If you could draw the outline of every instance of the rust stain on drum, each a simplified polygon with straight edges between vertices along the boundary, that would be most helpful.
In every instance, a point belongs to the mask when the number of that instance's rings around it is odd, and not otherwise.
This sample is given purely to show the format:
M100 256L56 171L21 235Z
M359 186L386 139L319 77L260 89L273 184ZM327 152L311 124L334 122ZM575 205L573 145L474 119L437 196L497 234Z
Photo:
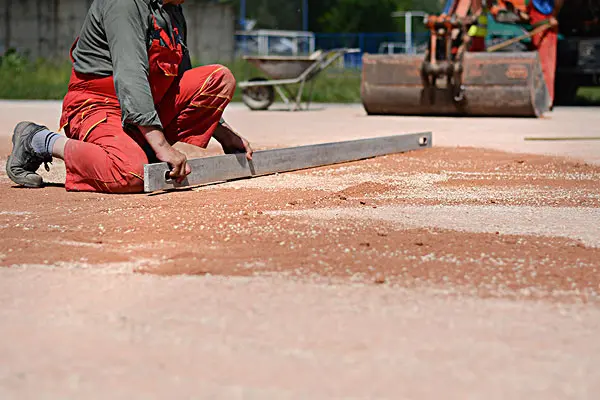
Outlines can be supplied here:
M466 61L473 62L477 62L478 64L493 65L511 63L517 63L522 65L525 64L532 64L532 61L527 59L521 58L507 58L501 57L503 58L497 57L495 58L485 59L482 57L470 57L465 59Z
M512 64L514 65L509 65L507 70L505 74L507 78L512 79L525 80L528 78L529 74L527 67L517 64Z
M483 76L483 64L481 63L470 63L469 67L466 70L468 78L469 77L479 77Z

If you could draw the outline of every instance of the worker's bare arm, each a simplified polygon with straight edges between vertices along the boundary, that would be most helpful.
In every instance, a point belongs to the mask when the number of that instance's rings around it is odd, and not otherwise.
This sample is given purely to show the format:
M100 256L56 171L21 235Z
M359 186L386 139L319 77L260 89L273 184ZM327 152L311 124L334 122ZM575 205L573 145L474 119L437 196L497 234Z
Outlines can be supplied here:
M252 159L253 150L248 141L240 135L230 126L223 120L217 127L213 135L213 136L221 145L226 154L237 153L245 153L247 159L250 160Z

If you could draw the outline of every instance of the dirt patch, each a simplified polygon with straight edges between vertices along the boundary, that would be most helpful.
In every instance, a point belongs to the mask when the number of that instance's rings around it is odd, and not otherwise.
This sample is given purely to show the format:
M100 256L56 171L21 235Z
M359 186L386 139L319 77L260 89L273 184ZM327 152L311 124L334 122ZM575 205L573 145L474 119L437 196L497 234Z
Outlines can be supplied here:
M337 193L341 196L352 197L360 197L375 196L392 191L394 188L393 186L380 183L376 182L364 182L359 184L351 186Z
M270 224L265 220L260 239L251 239L246 236L247 244L237 244L239 237L233 237L230 247L202 248L200 253L186 253L175 255L159 265L138 268L137 271L168 276L182 274L258 276L275 274L297 280L314 279L321 281L395 285L405 287L435 287L447 294L469 294L487 297L497 297L597 301L600 287L599 261L600 251L595 248L590 248L577 241L542 237L493 234L473 234L444 230L429 230L421 229L401 230L385 224L359 225L345 224L343 228L333 225L316 227L307 221L304 229L293 224ZM307 236L298 232L310 232Z

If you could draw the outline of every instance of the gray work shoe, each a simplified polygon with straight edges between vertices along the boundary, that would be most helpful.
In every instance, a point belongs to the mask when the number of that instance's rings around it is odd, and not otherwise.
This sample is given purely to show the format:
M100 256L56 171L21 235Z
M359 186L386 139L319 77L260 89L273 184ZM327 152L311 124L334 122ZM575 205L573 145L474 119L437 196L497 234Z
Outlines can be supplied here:
M13 145L12 153L8 158L6 165L6 171L9 178L14 182L20 185L31 188L37 188L42 187L44 183L42 177L36 173L36 172L43 162L47 171L49 168L47 164L52 161L52 157L43 157L35 153L32 148L31 144L33 136L38 132L48 128L29 122L21 122L15 127L12 139Z

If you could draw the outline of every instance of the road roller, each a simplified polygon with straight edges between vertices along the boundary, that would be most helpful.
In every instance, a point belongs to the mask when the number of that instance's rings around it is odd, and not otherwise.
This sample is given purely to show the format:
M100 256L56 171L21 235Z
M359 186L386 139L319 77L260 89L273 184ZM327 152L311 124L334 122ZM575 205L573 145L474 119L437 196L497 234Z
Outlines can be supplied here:
M421 54L364 54L361 88L361 99L368 115L427 115L472 116L541 117L552 108L554 99L554 84L556 65L556 35L558 22L552 15L542 18L523 0L516 0L512 2L476 0L449 0L442 15L428 15L424 21L429 33L429 43ZM494 22L518 26L522 34L508 38L489 46L487 35L488 18L494 18ZM519 46L528 41L530 47Z

